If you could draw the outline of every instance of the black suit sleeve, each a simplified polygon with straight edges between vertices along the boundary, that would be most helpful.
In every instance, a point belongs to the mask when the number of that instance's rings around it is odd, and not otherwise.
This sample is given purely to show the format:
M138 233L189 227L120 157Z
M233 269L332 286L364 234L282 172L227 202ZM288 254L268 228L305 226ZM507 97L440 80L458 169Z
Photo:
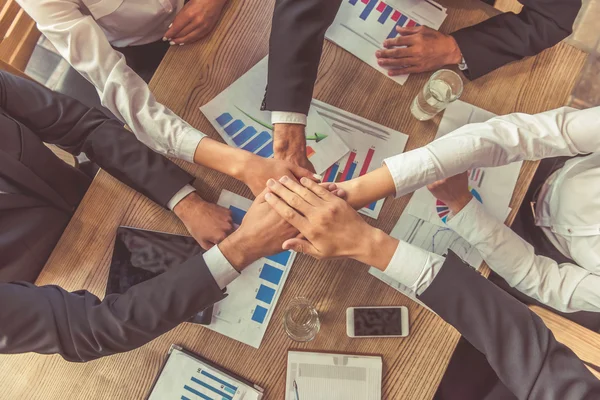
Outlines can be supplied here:
M442 268L431 284L419 298L442 318L453 326L476 348L483 353L502 382L520 399L539 400L554 399L569 400L600 399L600 382L587 369L572 351L557 341L539 317L525 306L476 272L451 251Z
M180 324L207 307L221 300L224 296L204 262L202 255L198 255L184 263L152 279L134 286L124 293L108 295L101 301L86 290L70 293L57 286L37 287L28 283L0 283L0 353L12 353L35 352L45 354L57 353L69 361L83 362L120 352L128 351L143 345Z
M524 7L519 14L509 13L500 14L476 25L451 33L456 40L468 66L467 70L465 75L470 79L475 79L513 61L538 54L545 49L553 46L571 34L574 21L581 7L581 0L520 0Z
M0 107L6 111L8 115L26 126L44 142L57 145L74 155L84 152L95 163L119 180L145 195L162 206L166 206L169 201L179 190L194 178L166 158L154 152L140 142L116 120L107 118L103 113L96 109L91 109L76 100L52 91L31 81L0 71Z
M274 8L270 45L267 91L265 101L265 109L272 111L280 111L297 112L307 114L309 109L323 46L325 31L334 20L342 0L277 0Z

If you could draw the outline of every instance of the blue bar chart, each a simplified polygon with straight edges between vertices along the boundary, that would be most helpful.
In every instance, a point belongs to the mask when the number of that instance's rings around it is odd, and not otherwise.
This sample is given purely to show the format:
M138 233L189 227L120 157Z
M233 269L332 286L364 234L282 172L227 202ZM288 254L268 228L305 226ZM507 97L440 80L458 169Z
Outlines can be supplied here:
M244 269L238 278L231 282L227 287L227 297L214 305L212 323L207 327L239 341L258 348L261 342L288 275L291 266L295 258L295 253L290 251L284 251L270 256L261 258ZM217 204L230 210L235 224L241 225L247 210L253 202L228 191L223 190Z
M223 128L226 133L237 147L265 158L273 157L273 148L272 135L267 131L258 129L254 126L247 126L244 122L239 119L233 119L230 112L224 112L214 119L219 126Z

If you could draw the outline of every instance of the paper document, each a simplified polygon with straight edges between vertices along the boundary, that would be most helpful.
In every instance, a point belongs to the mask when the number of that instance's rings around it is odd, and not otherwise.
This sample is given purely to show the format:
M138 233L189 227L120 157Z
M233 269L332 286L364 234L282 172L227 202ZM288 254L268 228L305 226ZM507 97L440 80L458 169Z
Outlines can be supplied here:
M288 354L288 362L285 400L381 400L382 373L382 357L299 352L291 351Z
M263 157L273 157L273 128L271 124L271 112L259 110L264 98L267 79L268 57L265 57L241 77L211 101L199 108L204 114L227 144L243 149ZM308 115L306 128L307 154L317 173L321 174L332 164L348 153L349 149L333 130L329 126L316 112L311 110Z
M350 149L349 153L326 170L323 176L325 182L343 182L363 175L381 166L384 159L402 153L408 140L408 135L404 134L350 113L320 101L313 99L311 106L329 125L347 145ZM378 218L385 199L381 199L363 208L358 212L373 218Z
M148 399L153 400L178 399L185 400L260 400L263 396L262 389L258 388L243 382L211 363L182 350L177 346L173 346L166 363Z
M285 251L275 255L259 259L243 270L240 276L227 286L228 297L214 305L212 323L206 327L210 329L256 348L260 346L262 340L296 255L294 251ZM231 210L235 224L239 225L251 204L251 200L244 198L226 190L223 190L217 204Z
M383 41L389 38L395 38L398 34L395 27L411 27L423 25L438 30L447 15L446 9L434 1L426 0L388 0L384 2L379 0L343 0L339 10L334 21L326 33L326 38L349 52L387 76L387 70L379 66L375 54L377 50L383 49ZM401 84L407 80L408 74L389 78Z

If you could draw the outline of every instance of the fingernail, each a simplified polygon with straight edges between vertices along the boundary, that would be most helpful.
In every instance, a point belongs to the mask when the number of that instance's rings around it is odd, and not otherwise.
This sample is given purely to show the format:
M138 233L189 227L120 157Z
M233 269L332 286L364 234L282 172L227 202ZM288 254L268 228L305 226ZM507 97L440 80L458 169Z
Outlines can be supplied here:
M169 28L171 28L173 24L172 22L168 27Z
M171 46L176 44L174 41L170 41L169 43Z
M303 177L300 179L300 182L303 184L307 184L308 180L307 178Z
M163 37L162 40L164 42L168 41L169 40L165 37Z
M376 51L376 57L381 57L381 51ZM385 42L384 45L385 47Z
M265 197L266 200L269 200L273 195L270 193L266 193L264 197Z
M182 46L186 43L181 43L178 45Z
M313 174L313 177L319 181L322 181L323 179L323 177L321 175L317 174Z
M271 187L275 185L275 181L273 179L269 179L267 182L267 186Z
M286 176L283 176L278 180L282 183L284 183L288 181L290 179Z

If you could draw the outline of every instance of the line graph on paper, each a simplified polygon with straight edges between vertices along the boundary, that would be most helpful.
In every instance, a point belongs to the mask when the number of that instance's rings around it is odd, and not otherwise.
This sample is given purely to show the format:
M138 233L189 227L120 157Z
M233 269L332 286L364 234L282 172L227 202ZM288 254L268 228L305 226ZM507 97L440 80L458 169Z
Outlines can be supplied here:
M392 231L391 236L436 254L445 256L450 249L477 270L483 261L478 251L459 235L447 227L441 227L407 213L403 213L398 222Z

